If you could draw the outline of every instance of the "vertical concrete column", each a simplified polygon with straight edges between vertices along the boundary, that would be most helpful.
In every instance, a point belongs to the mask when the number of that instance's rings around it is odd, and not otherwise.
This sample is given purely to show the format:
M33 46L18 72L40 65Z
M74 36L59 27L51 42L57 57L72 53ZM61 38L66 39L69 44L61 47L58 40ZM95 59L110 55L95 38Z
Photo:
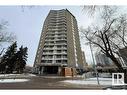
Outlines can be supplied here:
M58 67L58 75L61 75L61 67Z
M40 68L38 68L38 73L40 76L41 71L40 73Z
M42 69L42 66L40 66L39 69L39 75L41 75L42 71L41 73Z
M39 75L39 67L38 68L37 66L36 71Z
M43 75L44 66L43 68L42 66L41 71L41 75Z

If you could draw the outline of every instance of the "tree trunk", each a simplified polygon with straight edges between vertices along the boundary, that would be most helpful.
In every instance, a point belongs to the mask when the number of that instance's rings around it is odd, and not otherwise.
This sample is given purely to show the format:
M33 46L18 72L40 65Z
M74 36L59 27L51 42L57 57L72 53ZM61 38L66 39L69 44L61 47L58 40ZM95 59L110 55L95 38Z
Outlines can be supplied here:
M114 63L118 68L120 72L123 72L124 70L122 66L114 56L114 55L107 54L108 56Z
M111 57L111 59L119 69L119 73L124 73L124 83L127 83L127 70L125 69L123 69L123 68L119 62L118 62L116 58Z
M127 85L127 70L125 68L124 73L124 83L126 83Z

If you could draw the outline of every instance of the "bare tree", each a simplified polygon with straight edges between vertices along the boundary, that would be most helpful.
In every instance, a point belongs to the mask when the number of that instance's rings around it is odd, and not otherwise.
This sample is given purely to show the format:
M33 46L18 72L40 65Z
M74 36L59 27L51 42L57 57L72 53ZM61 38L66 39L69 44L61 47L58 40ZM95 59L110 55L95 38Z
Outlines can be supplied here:
M15 41L16 37L13 33L10 33L6 31L8 26L8 22L4 20L1 20L0 25L0 45L1 47L3 43L11 43ZM0 54L2 54L1 52ZM3 52L3 49L2 50Z
M101 6L97 7L95 6L91 6L93 7L92 9L90 5L88 9L93 10L95 13L95 9L98 8L99 10L101 9L101 13L100 11L98 22L95 23L100 23L100 25L98 26L90 26L86 29L80 29L81 32L83 37L87 39L88 43L90 43L94 46L99 48L101 51L103 53L112 60L122 73L123 69L121 63L119 63L116 57L117 56L119 56L119 52L118 54L119 49L124 47L127 46L127 41L126 37L127 35L126 31L127 17L126 19L125 14L123 15L118 14L117 9L117 7L116 6ZM102 7L102 9L100 8Z
M90 17L95 15L95 13L101 10L101 8L102 10L104 6L91 5L87 5L89 6L84 6L83 9L83 11L87 12L87 13Z

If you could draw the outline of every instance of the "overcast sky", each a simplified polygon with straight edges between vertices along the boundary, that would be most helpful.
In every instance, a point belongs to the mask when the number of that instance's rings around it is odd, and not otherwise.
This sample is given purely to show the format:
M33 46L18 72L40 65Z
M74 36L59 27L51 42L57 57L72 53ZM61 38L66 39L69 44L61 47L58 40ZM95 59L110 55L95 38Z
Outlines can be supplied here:
M66 9L66 8L76 17L78 24L79 28L81 26L87 27L91 22L90 18L88 16L84 10L83 12L83 6L44 6L26 7L22 8L21 6L0 6L0 20L4 19L5 20L9 22L8 30L6 31L10 32L14 32L17 37L17 39L18 47L22 45L28 47L28 59L27 64L31 65L32 66L34 62L37 49L39 41L42 28L43 24L44 21L47 15L52 8L52 10L59 9ZM89 63L91 63L91 55L90 51L89 46L84 45L82 44L81 46L83 51L85 51L86 61Z

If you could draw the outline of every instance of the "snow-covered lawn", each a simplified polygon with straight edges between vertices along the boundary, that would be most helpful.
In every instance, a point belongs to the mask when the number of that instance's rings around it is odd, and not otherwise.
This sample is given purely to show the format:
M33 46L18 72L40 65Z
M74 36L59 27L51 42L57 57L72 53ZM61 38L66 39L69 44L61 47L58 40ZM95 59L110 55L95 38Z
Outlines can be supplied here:
M8 83L21 82L25 82L30 80L28 79L2 79L1 78L0 83Z
M0 74L0 83L12 83L16 82L14 83L19 82L25 82L31 80L28 78L33 77L35 77L37 75L31 74ZM22 79L19 79L20 78Z
M0 77L10 76L17 75L18 76L22 74L0 74Z
M16 77L21 78L24 77L22 78L27 78L37 76L33 74L0 74L0 78L16 78Z
M85 85L98 85L97 80L97 78L88 78L90 79L77 80L68 80L62 81L62 82L74 84ZM99 81L100 85L108 86L112 85L112 78L99 78Z

